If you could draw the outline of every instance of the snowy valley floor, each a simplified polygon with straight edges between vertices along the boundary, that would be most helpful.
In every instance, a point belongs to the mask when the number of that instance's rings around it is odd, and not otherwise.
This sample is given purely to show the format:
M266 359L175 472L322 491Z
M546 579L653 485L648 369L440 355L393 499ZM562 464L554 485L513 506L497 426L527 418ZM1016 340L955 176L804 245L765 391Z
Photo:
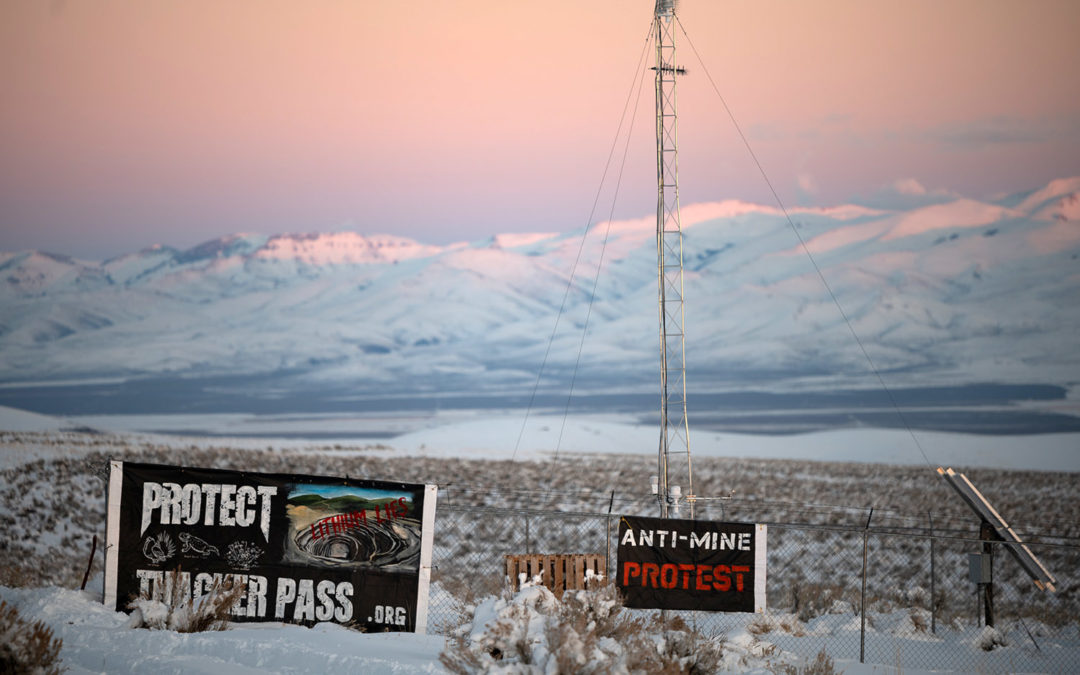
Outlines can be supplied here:
M128 616L102 607L99 594L53 587L12 589L0 586L0 599L18 608L23 618L46 623L62 641L61 664L70 673L214 673L336 673L401 674L447 672L438 661L448 642L443 636L395 633L365 634L327 623L308 628L276 623L232 625L225 631L181 634L169 631L130 628ZM1042 649L1057 659L1021 647L977 655L970 668L921 670L905 666L905 651L912 649L938 654L943 662L953 659L957 651L980 651L979 645L993 640L993 630L948 631L941 638L913 628L908 614L900 611L893 616L875 616L878 625L890 627L888 631L871 631L867 638L868 654L887 654L882 663L860 663L852 658L834 658L836 671L857 675L876 673L987 672L1066 672L1060 667L1080 651L1080 638L1048 640L1042 637ZM769 632L785 630L779 624L799 623L790 616L772 617L768 621L748 619L745 627L724 636L719 672L724 673L785 673L785 666L806 667L817 651L832 651L829 646L836 634L858 637L858 617L836 615L823 617L797 629L805 633L811 657L777 649ZM526 591L508 600L491 599L477 608L475 621L464 628L481 638L486 627L512 607L524 608L523 632L529 637L531 667L519 663L493 672L543 673L545 664L555 661L544 645L534 598ZM626 672L617 651L607 644L609 650L587 655L592 673ZM904 648L894 647L907 630Z
M143 437L161 443L205 446L226 444L241 448L323 448L335 446L379 448L393 451L394 456L413 456L494 459L543 460L556 454L570 458L582 454L638 454L650 457L656 455L656 427L643 425L631 414L561 415L561 411L535 410L527 418L521 410L450 410L433 413L376 414L364 415L318 414L258 415L236 413L185 415L101 415L54 418L0 406L0 430L20 431L93 430ZM835 430L793 435L738 434L692 429L691 441L694 457L812 460L819 462L848 462L1080 472L1080 433L1051 433L1032 435L988 435L928 431L853 427Z
M0 498L5 514L0 599L17 607L25 619L44 621L64 642L61 657L69 672L193 673L316 672L415 673L444 672L437 658L447 642L442 635L364 634L325 624L312 629L278 624L234 625L224 632L189 634L126 628L129 618L100 605L100 573L83 592L78 590L93 534L104 534L104 484L96 474L108 456L193 465L245 467L255 463L262 470L357 476L458 485L498 484L507 491L528 488L558 465L574 486L624 493L646 490L655 433L612 416L584 418L538 417L530 419L515 452L522 419L511 415L487 417L459 415L388 440L317 441L146 435L132 429L157 427L161 420L59 420L0 408ZM1068 528L1067 536L1080 536L1080 435L989 437L916 432L917 444L905 431L851 430L792 437L748 437L705 433L695 435L695 460L700 456L701 487L719 493L738 483L747 499L785 500L793 503L920 510L917 499L941 500L946 493L927 464L964 467L1015 525ZM977 643L989 639L980 628L950 626L931 636L919 611L901 609L872 616L867 641L868 664L835 653L837 670L849 673L925 672L905 666L907 650L941 654L942 660L963 650L976 655L962 671L1060 672L1062 663L1080 663L1080 624L1049 627L1031 621L1032 641L981 654ZM785 614L764 622L749 615L726 633L724 672L782 672L782 663L798 665L839 638L858 641L858 616L842 609L802 623ZM798 655L779 649L771 636L796 632L807 648ZM257 421L217 419L224 431ZM961 519L963 505L942 506ZM558 464L550 461L561 437ZM92 426L96 432L62 430ZM1073 581L1078 570L1062 570Z

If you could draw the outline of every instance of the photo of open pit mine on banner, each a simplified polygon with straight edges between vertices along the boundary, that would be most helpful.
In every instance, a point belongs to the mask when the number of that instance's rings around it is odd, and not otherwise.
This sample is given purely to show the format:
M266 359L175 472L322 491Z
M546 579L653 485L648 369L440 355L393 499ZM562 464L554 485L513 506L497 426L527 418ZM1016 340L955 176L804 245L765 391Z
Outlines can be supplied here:
M108 505L105 604L121 611L140 600L155 601L169 596L198 604L226 587L242 589L230 612L230 621L282 621L307 625L324 622L363 626L365 630L425 631L437 487L431 485L296 474L275 474L112 461Z

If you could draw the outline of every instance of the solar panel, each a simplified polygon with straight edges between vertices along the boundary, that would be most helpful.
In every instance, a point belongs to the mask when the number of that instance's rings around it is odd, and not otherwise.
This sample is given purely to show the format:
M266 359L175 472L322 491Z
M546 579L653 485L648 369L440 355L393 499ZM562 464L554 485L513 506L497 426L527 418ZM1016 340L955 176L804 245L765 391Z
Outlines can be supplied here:
M939 467L937 471L979 517L993 528L1008 550L1027 573L1039 589L1053 592L1056 580L1000 515L964 474Z

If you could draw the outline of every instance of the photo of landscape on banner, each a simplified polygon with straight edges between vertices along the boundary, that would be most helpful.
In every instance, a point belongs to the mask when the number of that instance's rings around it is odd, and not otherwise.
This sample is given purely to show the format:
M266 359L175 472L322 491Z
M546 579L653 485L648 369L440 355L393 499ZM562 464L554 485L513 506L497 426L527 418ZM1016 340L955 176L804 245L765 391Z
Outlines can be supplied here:
M104 604L122 612L138 596L161 598L170 593L177 578L182 598L201 598L222 582L240 583L245 589L229 617L235 621L276 621L305 624L332 622L356 626L368 631L425 631L437 486L292 474L270 474L112 461L110 467Z
M616 583L627 607L647 609L669 609L738 612L765 612L767 525L622 516L619 521Z

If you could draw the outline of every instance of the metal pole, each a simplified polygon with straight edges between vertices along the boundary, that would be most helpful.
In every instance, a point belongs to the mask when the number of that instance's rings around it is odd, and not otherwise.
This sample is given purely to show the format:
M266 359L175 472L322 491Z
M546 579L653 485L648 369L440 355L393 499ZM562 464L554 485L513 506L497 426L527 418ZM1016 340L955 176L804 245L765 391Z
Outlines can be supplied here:
M866 616L866 584L868 549L868 534L873 512L873 507L871 507L868 516L863 535L863 550L862 573L860 601L861 624L860 631L860 663L865 663L865 638Z
M96 533L93 536L91 550L86 570L81 585L81 590L85 590L92 567L96 550L98 539Z
M609 503L609 507L606 520L606 528L607 532L606 541L605 566L605 573L610 580L611 576L610 556L611 540L611 516L613 508L613 502L615 491L612 489Z
M936 581L935 552L935 540L933 534L933 528L932 513L928 511L928 517L930 528L930 572L931 576L930 583L930 592L931 630L932 634L936 634L936 595L935 591Z
M989 558L990 574L990 579L983 585L983 590L984 596L983 600L985 620L985 625L993 627L995 622L994 616L993 595L993 545L991 542L996 538L996 531L990 523L983 521L980 527L980 537L983 541L982 548L982 553Z

